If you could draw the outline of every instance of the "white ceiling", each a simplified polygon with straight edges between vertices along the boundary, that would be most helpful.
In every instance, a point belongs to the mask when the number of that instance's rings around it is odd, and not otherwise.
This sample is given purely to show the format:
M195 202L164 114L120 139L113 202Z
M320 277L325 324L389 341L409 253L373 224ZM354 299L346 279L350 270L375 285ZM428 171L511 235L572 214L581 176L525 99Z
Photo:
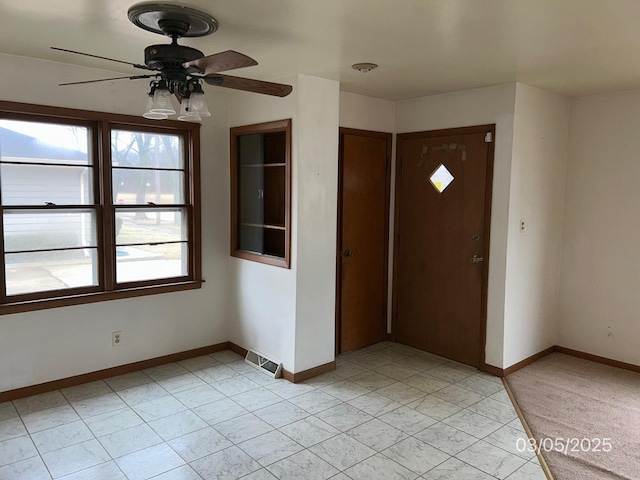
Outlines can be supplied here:
M569 96L575 96L640 88L640 0L191 0L170 2L198 8L213 15L219 21L219 30L209 37L181 40L183 44L202 50L207 55L233 48L254 58L260 65L229 73L268 80L303 73L341 81L342 90L390 100L396 100L516 81ZM0 0L0 52L108 69L133 74L141 72L115 63L52 51L48 46L56 46L139 63L143 63L143 48L150 44L168 42L166 38L141 30L128 21L127 10L136 0ZM367 74L358 73L349 67L355 62L376 62L381 67Z

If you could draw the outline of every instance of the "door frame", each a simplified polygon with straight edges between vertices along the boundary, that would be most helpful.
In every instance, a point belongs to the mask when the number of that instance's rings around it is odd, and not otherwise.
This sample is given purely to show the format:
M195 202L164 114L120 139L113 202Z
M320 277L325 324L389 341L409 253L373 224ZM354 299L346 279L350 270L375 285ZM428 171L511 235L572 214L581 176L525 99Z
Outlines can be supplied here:
M344 150L344 135L355 135L367 137L379 138L387 140L385 183L385 207L384 270L384 285L388 287L389 279L389 252L390 208L391 170L391 163L393 148L393 134L391 133L339 127L338 183L337 210L336 262L336 293L335 316L335 356L339 356L341 337L341 300L342 278L341 253L342 227L343 188ZM388 294L384 304L384 324L383 331L387 333L387 322L389 307Z
M495 124L484 125L396 134L396 165L395 186L393 266L392 289L392 297L391 340L395 341L397 338L395 328L398 312L398 294L397 290L398 276L399 238L399 218L400 200L399 183L402 153L402 140L434 137L486 133L491 133L491 142L488 142L487 159L487 169L485 189L485 210L483 244L483 271L481 283L481 310L480 353L478 361L478 368L484 372L485 366L486 332L487 322L487 305L488 289L490 237L493 173L495 149Z

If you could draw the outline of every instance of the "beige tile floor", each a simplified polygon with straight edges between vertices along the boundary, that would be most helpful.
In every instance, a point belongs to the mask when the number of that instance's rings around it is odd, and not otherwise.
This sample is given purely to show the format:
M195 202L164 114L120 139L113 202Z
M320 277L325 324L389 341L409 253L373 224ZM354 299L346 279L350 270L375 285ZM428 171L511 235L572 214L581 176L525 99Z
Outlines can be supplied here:
M239 355L226 351L28 398L0 404L0 480L32 480L49 479L124 480L275 479L380 479L541 480L546 478L535 456L517 451L517 438L527 438L500 380L470 368L399 344L384 342L337 358L337 370L298 385L272 379L245 363Z

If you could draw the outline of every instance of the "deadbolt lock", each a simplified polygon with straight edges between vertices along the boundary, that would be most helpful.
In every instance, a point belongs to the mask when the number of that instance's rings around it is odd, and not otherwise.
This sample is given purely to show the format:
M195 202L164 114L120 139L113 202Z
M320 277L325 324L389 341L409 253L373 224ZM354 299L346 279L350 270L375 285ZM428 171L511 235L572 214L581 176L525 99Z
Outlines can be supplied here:
M477 234L473 234L472 236L472 240L478 240L479 238L479 234L475 233Z
M478 257L477 255L473 255L473 256L470 260L471 263L473 264L477 264L483 262L483 257Z
M346 257L350 257L353 256L353 252L349 250L345 250L344 252L343 250L342 256Z

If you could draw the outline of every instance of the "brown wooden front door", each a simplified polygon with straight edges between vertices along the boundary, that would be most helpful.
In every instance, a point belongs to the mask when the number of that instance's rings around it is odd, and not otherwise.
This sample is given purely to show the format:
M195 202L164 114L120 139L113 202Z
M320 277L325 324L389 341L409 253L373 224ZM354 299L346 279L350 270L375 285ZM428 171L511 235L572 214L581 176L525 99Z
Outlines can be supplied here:
M385 338L387 329L387 312L389 201L391 134L340 128L339 196L338 215L337 303L336 352L343 353L381 341Z
M398 342L479 368L484 362L486 315L486 289L488 265L489 227L494 125L398 135L396 186L394 296L395 315L393 328Z

